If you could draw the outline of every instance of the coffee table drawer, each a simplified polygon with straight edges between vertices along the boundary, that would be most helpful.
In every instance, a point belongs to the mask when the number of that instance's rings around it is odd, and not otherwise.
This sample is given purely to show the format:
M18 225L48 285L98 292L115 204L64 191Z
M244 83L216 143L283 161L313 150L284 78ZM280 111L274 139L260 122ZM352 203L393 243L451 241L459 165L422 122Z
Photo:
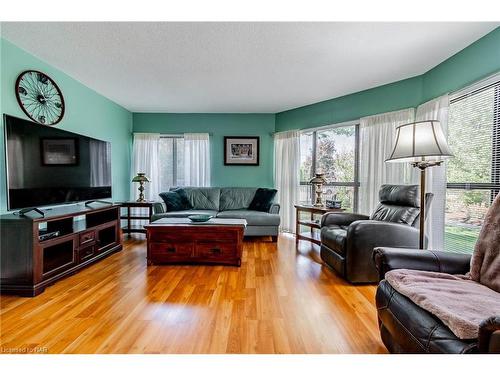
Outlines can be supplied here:
M161 255L175 257L188 257L192 256L193 252L193 243L182 243L184 244L177 243L161 242L163 243L150 243L150 249L151 253L155 255Z
M209 258L233 258L237 257L238 253L236 244L231 243L215 242L209 242L203 243L196 243L196 257Z

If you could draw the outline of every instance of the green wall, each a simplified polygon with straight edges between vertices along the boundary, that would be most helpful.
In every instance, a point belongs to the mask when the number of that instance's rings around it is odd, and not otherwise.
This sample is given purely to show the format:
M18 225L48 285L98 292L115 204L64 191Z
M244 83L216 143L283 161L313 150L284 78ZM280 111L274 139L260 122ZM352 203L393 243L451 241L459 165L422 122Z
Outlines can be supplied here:
M65 99L66 111L63 119L56 127L111 142L112 158L113 200L128 199L130 186L130 163L131 147L132 113L80 83L59 70L51 66L2 38L1 43L0 109L0 113L28 119L17 103L14 90L16 77L24 70L33 69L43 71L56 81L63 93ZM4 152L4 127L2 119L0 129L0 212L6 212L6 184Z
M467 86L481 79L500 71L500 26L494 30L456 54L430 70L423 75L423 93L422 102L424 102L444 94L447 92L452 92Z
M358 119L362 117L416 106L428 100L464 87L487 76L500 71L500 26L469 46L422 75L348 95L282 112L276 114L276 131L282 131L294 129L303 129Z
M68 76L5 40L1 38L0 59L1 63L0 90L0 112L26 118L17 104L13 90L16 77L24 69L38 69L44 71L56 80L64 93L67 107L65 117L57 127L109 141L112 145L113 200L128 199L130 181L131 132L183 133L188 132L211 132L212 170L212 184L220 186L273 186L273 143L270 133L293 129L303 129L357 119L361 117L416 106L439 95L459 89L500 70L500 27L490 33L422 75L359 92L275 114L186 114L164 113L131 113ZM224 135L237 135L260 136L261 148L259 167L223 166L223 139ZM0 213L6 210L4 149L3 145L3 123L0 130Z
M210 133L211 155L211 185L216 186L236 186L273 187L273 140L271 135L275 128L275 114L206 114L196 113L192 114L182 113L134 113L133 118L133 132L147 132L169 134L177 134L189 132L201 132ZM223 166L223 136L260 136L260 166Z
M422 96L422 80L421 76L415 77L344 96L282 112L276 114L276 131L282 131L294 129L301 129L333 124L356 119L373 114L382 113L410 107L414 107L419 104Z

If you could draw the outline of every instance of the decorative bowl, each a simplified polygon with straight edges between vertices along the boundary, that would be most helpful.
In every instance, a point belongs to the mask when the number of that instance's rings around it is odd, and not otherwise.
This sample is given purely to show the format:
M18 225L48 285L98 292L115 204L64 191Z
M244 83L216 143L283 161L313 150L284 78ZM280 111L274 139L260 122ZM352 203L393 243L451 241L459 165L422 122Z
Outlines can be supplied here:
M211 215L206 215L200 214L198 215L192 215L188 216L188 220L189 219L193 222L197 222L197 223L209 221L213 216Z

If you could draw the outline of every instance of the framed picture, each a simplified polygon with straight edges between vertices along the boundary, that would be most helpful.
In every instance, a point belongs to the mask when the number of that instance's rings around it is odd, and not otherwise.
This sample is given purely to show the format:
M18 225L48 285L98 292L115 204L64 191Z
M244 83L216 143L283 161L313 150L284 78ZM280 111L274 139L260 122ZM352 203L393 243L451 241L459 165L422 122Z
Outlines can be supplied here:
M224 136L224 165L240 165L259 166L259 137L228 136Z
M49 166L78 165L78 138L43 138L40 140L41 144L41 157L42 165Z

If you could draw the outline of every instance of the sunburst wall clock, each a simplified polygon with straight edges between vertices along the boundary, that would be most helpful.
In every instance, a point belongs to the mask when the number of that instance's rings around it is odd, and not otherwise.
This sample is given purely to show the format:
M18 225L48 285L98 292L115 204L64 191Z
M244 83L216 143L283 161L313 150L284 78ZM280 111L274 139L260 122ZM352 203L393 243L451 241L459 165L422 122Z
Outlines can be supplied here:
M47 75L39 71L32 70L28 70L23 72L18 76L15 87L17 100L21 108L29 118L38 123L46 125L54 125L61 121L64 115L65 109L64 99L62 93L56 83Z

